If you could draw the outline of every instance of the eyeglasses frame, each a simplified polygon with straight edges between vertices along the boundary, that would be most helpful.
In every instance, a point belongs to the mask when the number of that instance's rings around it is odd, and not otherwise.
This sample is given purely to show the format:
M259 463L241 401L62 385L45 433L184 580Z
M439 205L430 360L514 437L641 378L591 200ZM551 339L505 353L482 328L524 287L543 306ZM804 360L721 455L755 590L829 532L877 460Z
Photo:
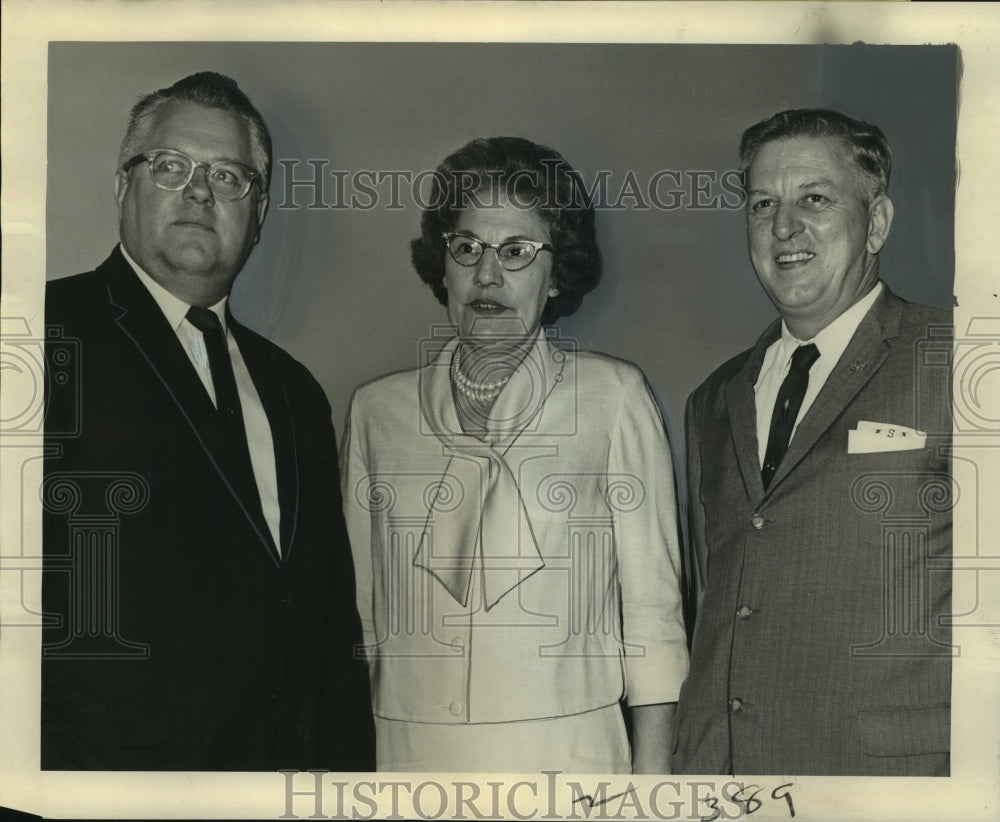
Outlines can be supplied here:
M470 233L459 231L441 233L449 254L456 263L465 267L472 267L478 265L487 249L492 249L500 266L506 271L514 272L524 270L532 264L540 251L546 251L553 252L554 250L551 244L532 240L511 240L496 244L486 242ZM471 263L464 263L456 259L450 247L451 240L457 237L464 237L474 241L482 246L483 250L478 259ZM517 269L510 269L505 265L500 255L500 251L503 247L515 244L521 244L530 246L534 253L527 263Z
M237 202L245 198L255 183L259 183L262 177L260 173L237 161L218 161L214 163L199 162L186 153L176 149L162 148L155 148L138 154L123 163L122 170L126 173L136 166L143 162L149 163L149 170L150 178L156 187L165 191L181 191L191 183L198 168L206 168L206 182L213 195L218 196L214 188L207 182L209 173L213 167L222 162L239 166L245 170L249 177L249 182L244 192L237 198L230 200L219 198L226 202ZM184 157L191 162L190 175L184 183L177 188L166 188L158 182L153 174L152 165L156 156L167 152Z

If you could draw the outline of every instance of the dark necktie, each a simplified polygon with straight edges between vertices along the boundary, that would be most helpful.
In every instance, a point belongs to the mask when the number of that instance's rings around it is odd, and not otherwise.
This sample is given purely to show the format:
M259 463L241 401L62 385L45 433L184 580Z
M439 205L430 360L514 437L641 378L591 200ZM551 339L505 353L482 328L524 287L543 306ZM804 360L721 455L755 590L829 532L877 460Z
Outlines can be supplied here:
M792 433L808 384L809 369L820 355L815 344L809 344L798 347L792 355L790 370L779 388L771 420L767 448L765 454L761 475L765 490L767 489L788 448Z
M228 426L235 423L243 428L241 407L234 374L225 335L221 322L215 312L209 309L192 306L186 315L189 322L202 333L207 351L216 401L216 407Z
M202 333L208 355L221 431L221 454L230 480L234 483L239 495L249 506L250 515L260 525L264 520L247 442L246 431L235 378L226 340L226 334L218 317L213 310L192 306L186 316L190 323Z

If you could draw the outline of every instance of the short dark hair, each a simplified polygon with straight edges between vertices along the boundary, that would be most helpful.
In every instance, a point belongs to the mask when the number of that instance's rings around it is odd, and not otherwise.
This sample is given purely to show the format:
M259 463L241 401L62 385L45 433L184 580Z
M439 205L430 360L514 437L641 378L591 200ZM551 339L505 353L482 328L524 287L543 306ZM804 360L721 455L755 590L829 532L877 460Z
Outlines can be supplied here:
M576 311L585 295L596 287L601 277L601 257L596 238L594 212L579 175L556 150L516 137L476 138L444 159L434 173L430 200L421 217L421 236L411 240L411 260L418 274L442 304L447 305L447 290L444 284L446 247L440 235L453 229L472 196L485 192L501 192L518 205L533 208L548 228L553 249L552 284L558 291L557 296L548 298L542 312L541 323L548 325Z
M259 112L232 78L215 72L204 71L187 76L168 87L143 96L131 109L128 125L120 148L118 162L119 167L143 150L153 147L143 145L154 125L162 107L171 102L187 102L232 112L242 117L247 126L253 163L262 176L261 191L266 193L269 186L272 158L272 142L267 126Z
M759 148L766 143L796 137L813 137L838 139L845 147L850 157L863 175L862 183L869 203L876 197L887 192L892 164L890 148L884 133L879 127L850 117L840 112L822 109L798 109L783 111L750 127L743 133L740 143L740 170L745 173L749 168Z

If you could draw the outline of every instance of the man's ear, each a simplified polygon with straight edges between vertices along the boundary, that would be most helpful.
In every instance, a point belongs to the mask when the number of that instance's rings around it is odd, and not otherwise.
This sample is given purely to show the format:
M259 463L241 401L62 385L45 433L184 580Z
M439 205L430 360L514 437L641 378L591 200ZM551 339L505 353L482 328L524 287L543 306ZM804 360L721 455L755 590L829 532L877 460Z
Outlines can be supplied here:
M121 218L122 210L122 206L129 184L129 176L127 172L120 169L115 174L114 188L115 198L118 209L119 219Z
M885 193L876 197L869 209L869 222L866 248L869 254L874 255L880 251L887 239L890 231L894 211L892 201Z
M255 243L259 241L260 237L260 230L265 218L269 203L269 195L263 194L258 198L257 209L257 216L258 220L257 233L254 240Z

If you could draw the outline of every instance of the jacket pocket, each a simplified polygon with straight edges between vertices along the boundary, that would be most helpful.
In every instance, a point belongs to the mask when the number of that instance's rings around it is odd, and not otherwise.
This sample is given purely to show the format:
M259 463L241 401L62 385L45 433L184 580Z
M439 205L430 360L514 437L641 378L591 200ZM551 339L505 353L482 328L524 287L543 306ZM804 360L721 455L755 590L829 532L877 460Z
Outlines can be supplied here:
M946 705L890 707L864 709L858 710L858 720L863 753L873 756L901 756L934 753L947 753L950 749L950 707Z

